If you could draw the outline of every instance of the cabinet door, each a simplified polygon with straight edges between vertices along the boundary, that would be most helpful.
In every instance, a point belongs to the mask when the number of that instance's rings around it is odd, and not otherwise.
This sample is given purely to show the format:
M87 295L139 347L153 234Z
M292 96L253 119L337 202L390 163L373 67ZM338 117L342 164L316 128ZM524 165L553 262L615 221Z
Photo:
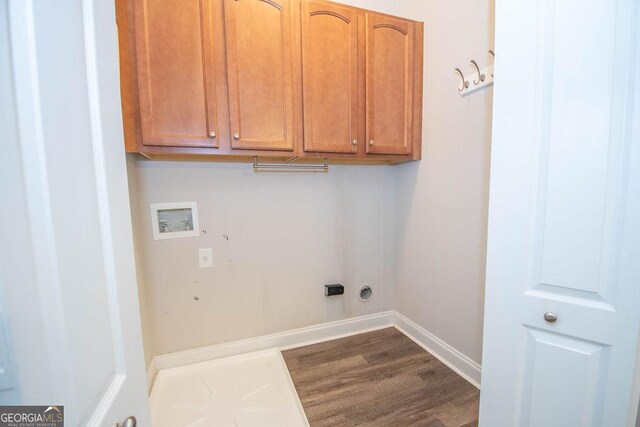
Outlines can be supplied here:
M414 24L407 21L370 13L366 18L366 73L367 113L366 117L367 153L392 154L410 154L412 146L412 104L413 84Z
M305 1L302 7L303 71L304 103L304 151L352 153L357 152L358 136L358 12L354 9L321 2Z
M229 109L233 149L273 150L294 150L294 115L292 63L293 54L292 47L292 6L289 0L225 0L225 7L228 81L229 85Z
M213 61L213 18L210 0L135 0L136 49L142 137L143 145L201 147L218 147L216 135L217 128L216 111L216 80Z

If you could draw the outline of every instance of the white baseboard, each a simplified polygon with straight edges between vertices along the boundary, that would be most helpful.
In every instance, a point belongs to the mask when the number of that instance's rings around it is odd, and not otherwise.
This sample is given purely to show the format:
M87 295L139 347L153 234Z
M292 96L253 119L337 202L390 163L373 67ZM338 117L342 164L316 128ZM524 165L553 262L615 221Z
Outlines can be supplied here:
M226 357L274 348L282 350L308 345L393 326L402 332L461 376L478 388L480 383L480 366L454 348L442 341L401 314L393 310L380 313L341 320L273 334L225 343L157 356L152 359L147 369L147 378L149 390L151 390L155 377L160 370Z
M398 312L394 312L394 326L403 333L450 368L477 388L480 389L481 370L481 366L457 350L424 329Z
M154 371L205 361L272 348L287 349L329 340L364 332L393 326L394 314L393 310L380 313L336 321L264 336L256 337L168 354L155 356L152 363Z

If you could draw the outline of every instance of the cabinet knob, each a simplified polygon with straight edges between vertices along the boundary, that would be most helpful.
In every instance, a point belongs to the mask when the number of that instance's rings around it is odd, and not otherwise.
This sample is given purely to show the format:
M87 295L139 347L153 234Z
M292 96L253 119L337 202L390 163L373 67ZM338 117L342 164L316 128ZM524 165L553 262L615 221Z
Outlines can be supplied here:
M353 139L355 140L352 140L351 144L353 145L357 145L358 144L358 140L357 139Z
M549 323L554 323L557 321L558 317L555 313L550 312L546 312L544 315L544 320Z
M369 141L369 145L374 146L375 144L375 139L374 141L373 139Z
M236 140L240 139L240 134L236 132L236 133L233 134L233 138Z
M216 133L215 131L211 131L209 134L209 138L212 139L214 139L216 137Z

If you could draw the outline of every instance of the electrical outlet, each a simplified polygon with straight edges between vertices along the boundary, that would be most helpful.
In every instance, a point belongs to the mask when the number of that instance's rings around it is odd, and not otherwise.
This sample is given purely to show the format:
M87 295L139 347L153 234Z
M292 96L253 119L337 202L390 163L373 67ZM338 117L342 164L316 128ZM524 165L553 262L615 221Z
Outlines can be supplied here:
M200 248L199 251L199 267L202 268L209 268L213 267L212 250L211 248Z

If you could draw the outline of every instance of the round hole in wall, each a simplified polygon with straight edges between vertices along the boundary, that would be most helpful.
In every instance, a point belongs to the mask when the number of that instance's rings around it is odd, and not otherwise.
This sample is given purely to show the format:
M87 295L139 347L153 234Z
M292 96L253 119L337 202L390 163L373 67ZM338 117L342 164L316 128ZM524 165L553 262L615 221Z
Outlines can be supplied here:
M366 285L365 285L360 288L359 292L359 296L360 300L367 302L372 296L372 290L370 286Z

